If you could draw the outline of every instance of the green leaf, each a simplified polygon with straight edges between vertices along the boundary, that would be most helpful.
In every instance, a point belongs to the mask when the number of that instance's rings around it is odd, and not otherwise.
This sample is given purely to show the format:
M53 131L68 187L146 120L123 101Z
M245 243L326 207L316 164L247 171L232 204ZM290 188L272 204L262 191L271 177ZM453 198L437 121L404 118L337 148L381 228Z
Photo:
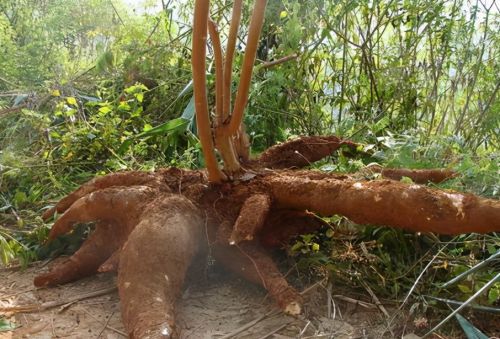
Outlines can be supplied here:
M0 256L1 262L5 265L7 265L13 258L14 260L15 255L14 251L7 240L2 236L0 234Z
M403 183L409 184L413 184L414 183L412 179L408 177L404 176L403 176L400 181Z
M112 111L112 109L107 106L102 106L104 107L99 108L99 112L103 114L106 114Z
M0 332L12 331L13 330L17 327L16 326L15 324L10 322L3 318L0 318Z
M457 313L455 316L457 320L462 328L465 334L468 339L488 339L488 337L478 329L474 326L467 320L459 314Z
M143 102L144 94L145 93L136 93L135 96L138 102L141 103Z
M125 140L119 148L118 151L119 155L125 153L131 145L134 139L141 138L156 136L168 136L174 133L179 133L185 131L190 121L183 118L176 118L165 123L152 128L148 130L135 135Z
M77 106L77 102L75 98L73 97L67 97L66 100L68 104L73 106Z
M326 232L326 236L329 238L332 238L334 235L334 233L333 229L329 228Z
M490 288L490 289L488 293L488 300L489 304L493 304L499 300L500 298L500 286L496 286L496 284Z
M181 116L181 118L183 118L187 120L192 120L195 114L194 97L194 95L193 95L188 103Z
M26 193L25 193L21 191L17 191L14 196L14 204L17 206L21 205L26 202L28 201L27 197Z
M459 284L458 286L457 284L457 286L462 293L469 294L472 292L470 288L466 285Z
M162 135L166 135L173 132L180 132L184 130L187 125L189 121L181 117L179 118L173 119L163 124L161 124L146 131L140 133L135 136L137 137L148 137Z

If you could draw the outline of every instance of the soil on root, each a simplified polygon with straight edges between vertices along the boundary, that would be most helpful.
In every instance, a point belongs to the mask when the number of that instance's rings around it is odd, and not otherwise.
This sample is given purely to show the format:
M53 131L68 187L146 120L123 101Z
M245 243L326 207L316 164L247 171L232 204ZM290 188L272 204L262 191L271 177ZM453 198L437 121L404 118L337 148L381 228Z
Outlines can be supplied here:
M288 316L279 311L264 289L250 284L217 267L210 269L209 279L201 279L197 276L191 276L188 281L176 306L177 326L180 338L199 339L220 338L233 333L232 338L252 339L257 338L309 337L322 338L390 338L384 315L376 307L367 309L353 303L335 299L336 309L335 319L328 318L326 303L327 292L319 283L305 293L305 314L298 318ZM16 327L14 331L0 333L0 338L86 338L124 338L125 329L122 323L118 295L116 291L100 296L86 299L37 312L12 314L0 313L0 317L4 317ZM76 296L117 285L115 274L108 273L100 274L58 287L37 289L32 287L32 278L45 268L38 264L24 270L0 270L0 307L68 300ZM395 321L393 331L399 337L413 328L412 322ZM346 297L349 291L341 291ZM391 314L397 311L388 309Z

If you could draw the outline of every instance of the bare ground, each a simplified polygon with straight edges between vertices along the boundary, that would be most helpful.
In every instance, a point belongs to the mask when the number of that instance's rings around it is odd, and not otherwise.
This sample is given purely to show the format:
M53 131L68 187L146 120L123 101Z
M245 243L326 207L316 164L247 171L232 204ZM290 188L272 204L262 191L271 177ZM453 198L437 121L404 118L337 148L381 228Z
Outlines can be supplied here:
M305 291L305 314L298 319L280 313L272 300L266 296L265 290L217 269L208 278L189 282L177 306L177 322L181 338L274 338L278 339L293 338L386 338L394 336L389 333L384 334L387 322L383 313L375 307L368 309L354 303L335 299L335 319L328 318L326 303L327 293L322 284L314 284ZM99 296L68 303L66 301L89 293L116 287L115 274L101 274L58 287L37 289L33 287L33 278L47 267L38 264L25 270L15 270L3 269L0 273L0 307L39 304L56 301L60 302L61 306L34 312L1 315L17 326L14 331L0 333L0 338L125 338L121 319L118 294L115 290ZM397 338L408 331L399 329ZM396 321L393 328L400 326L401 322Z

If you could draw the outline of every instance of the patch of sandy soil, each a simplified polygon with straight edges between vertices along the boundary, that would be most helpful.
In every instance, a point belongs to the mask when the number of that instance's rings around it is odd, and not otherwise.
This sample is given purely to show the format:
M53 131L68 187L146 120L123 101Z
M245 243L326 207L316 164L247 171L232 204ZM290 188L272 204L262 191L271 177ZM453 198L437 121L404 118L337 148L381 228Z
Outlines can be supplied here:
M387 318L378 308L371 304L362 306L354 301L345 301L338 297L333 298L335 307L330 307L330 317L328 317L326 289L320 284L314 284L303 292L306 302L304 315L299 318L288 317L277 310L272 300L267 297L264 290L239 279L232 275L216 270L208 279L189 281L177 306L178 313L177 320L181 338L211 338L215 339L238 338L256 339L271 338L279 339L294 338L390 338L397 335L385 331L387 327ZM46 269L39 264L24 270L14 269L4 269L0 271L0 307L40 304L57 302L58 306L32 312L0 313L0 317L9 321L17 327L11 332L0 332L0 338L103 338L110 339L126 337L121 320L118 294L114 288L116 278L114 274L101 274L59 287L39 289L34 288L32 281L35 275ZM104 291L101 295L71 302L89 293L98 293ZM398 332L397 337L401 338L404 333Z

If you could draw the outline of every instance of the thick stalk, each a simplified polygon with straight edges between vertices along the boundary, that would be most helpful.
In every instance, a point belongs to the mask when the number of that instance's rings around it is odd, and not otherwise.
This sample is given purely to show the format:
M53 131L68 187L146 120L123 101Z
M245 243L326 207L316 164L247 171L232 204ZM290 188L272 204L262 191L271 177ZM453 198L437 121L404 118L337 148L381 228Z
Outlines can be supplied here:
M231 108L231 94L232 72L232 66L238 31L238 28L240 24L242 8L242 0L235 0L233 6L230 28L226 50L226 58L224 62L224 83L223 87L224 95L224 104L223 111L224 119L228 118Z
M217 126L223 125L223 114L222 116L224 99L223 86L224 71L223 68L223 54L219 35L216 24L213 20L209 19L208 22L208 30L210 37L212 41L212 45L214 53L215 65L215 76L216 98L216 102L215 107Z
M229 173L234 173L240 170L240 165L234 149L231 136L222 135L219 130L222 126L224 122L223 108L224 100L223 80L224 76L223 61L223 54L220 39L215 22L208 20L208 28L214 51L215 65L216 107L216 116L215 139L216 146L224 162L224 169Z
M230 135L235 135L239 130L243 117L244 110L248 101L249 91L253 68L257 50L259 39L263 24L265 11L267 0L256 0L255 3L249 28L249 32L248 36L239 85L231 118L228 128L224 133Z
M196 116L198 132L207 169L209 182L221 182L225 177L219 168L217 162L215 155L208 109L208 103L206 89L206 74L205 66L208 17L209 11L209 1L205 0L199 0L195 2L193 27L192 58L193 86L194 92Z

